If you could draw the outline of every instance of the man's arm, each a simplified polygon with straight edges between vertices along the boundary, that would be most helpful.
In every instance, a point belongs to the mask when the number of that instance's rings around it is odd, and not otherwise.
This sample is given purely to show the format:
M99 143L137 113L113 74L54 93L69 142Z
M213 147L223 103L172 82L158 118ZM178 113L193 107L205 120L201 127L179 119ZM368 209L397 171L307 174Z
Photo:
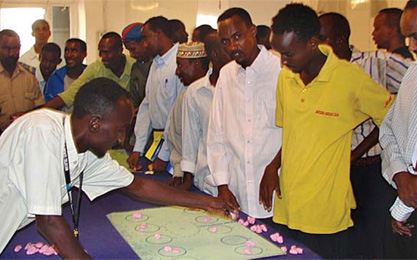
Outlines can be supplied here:
M50 244L55 246L58 250L63 259L92 259L84 250L78 241L69 227L67 223L61 216L36 215L36 225L38 230L40 234L46 238Z
M260 190L259 199L260 199L259 203L264 205L265 210L270 211L272 208L273 195L273 191L276 191L276 195L281 199L281 194L279 180L278 171L281 166L281 148L269 165L265 168L263 177L260 184Z
M229 216L229 212L233 212L237 214L238 209L228 202L222 199L189 192L177 189L152 180L140 178L141 177L136 176L131 184L121 190L123 191L132 198L152 203L164 205L174 205L195 208L203 209L211 213L225 216Z
M351 163L353 163L360 158L374 146L378 143L379 129L375 125L375 127L367 137L352 151L351 156Z

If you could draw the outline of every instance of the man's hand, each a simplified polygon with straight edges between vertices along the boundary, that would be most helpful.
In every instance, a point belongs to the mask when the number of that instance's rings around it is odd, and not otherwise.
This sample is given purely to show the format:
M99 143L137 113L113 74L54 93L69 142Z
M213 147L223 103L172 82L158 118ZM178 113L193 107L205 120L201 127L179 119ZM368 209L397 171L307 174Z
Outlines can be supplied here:
M218 186L218 197L219 197L223 199L235 208L239 209L240 211L240 207L234 195L230 190L227 185L222 185Z
M185 172L183 177L174 177L169 179L165 182L168 186L172 186L183 190L190 190L191 187L193 183L193 176L191 173L187 172Z
M398 221L394 219L392 219L391 226L392 224L392 229L393 233L396 233L402 236L403 235L412 236L411 229L415 228L414 227L412 224Z
M156 172L162 172L166 170L168 163L167 161L164 161L157 157L153 162L152 165L153 163L153 170Z
M411 174L407 172L401 172L396 174L395 174L393 179L395 182L397 186L398 192L398 194L400 198L406 206L417 208L417 176Z
M169 179L168 178L165 182L165 184L167 184L169 186L176 187L180 185L181 183L182 185L182 177L174 177Z
M275 166L270 164L265 169L263 177L260 184L259 203L263 205L265 210L270 211L271 211L272 207L273 196L273 192L275 189L277 197L281 198L281 194L279 181L278 170Z
M223 198L219 197L209 197L207 196L208 199L212 201L207 204L209 205L203 209L210 213L230 218L231 216L231 212L237 215L239 214L239 210L238 206L235 205L229 201Z
M132 152L128 159L127 160L128 163L130 168L134 170L134 171L138 171L142 169L142 166L137 163L139 163L140 153L138 152Z

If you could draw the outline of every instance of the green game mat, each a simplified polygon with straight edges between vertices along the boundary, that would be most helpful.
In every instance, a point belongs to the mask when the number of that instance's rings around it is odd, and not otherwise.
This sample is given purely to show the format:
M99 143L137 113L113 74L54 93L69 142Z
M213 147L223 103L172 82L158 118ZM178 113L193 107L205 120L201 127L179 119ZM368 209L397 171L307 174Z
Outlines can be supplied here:
M280 248L261 236L245 227L233 220L207 214L205 211L196 211L181 207L162 207L135 211L110 213L107 216L113 225L123 237L140 258L146 260L155 260L159 259L164 260L170 259L183 260L198 260L209 259L230 260L253 259L281 255L285 254ZM142 218L135 218L133 214L139 212ZM247 241L253 242L255 246L249 247Z

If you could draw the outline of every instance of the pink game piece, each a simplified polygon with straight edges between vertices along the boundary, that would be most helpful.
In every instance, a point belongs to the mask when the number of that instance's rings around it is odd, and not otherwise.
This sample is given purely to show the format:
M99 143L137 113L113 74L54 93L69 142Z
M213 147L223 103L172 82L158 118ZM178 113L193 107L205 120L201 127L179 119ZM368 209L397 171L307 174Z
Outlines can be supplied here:
M133 218L136 219L141 219L142 217L142 213L138 212L134 212L133 214Z
M244 221L244 223L242 225L246 227L249 226L249 222L248 221Z
M297 246L296 245L292 245L290 249L292 249L296 250Z
M161 239L161 237L162 237L160 233L155 233L155 235L154 235L157 240Z
M282 246L281 249L282 251L286 253L288 250L286 246Z
M264 224L260 225L260 226L263 232L267 232L268 230L265 224Z
M207 223L211 221L211 217L207 216L204 218L204 222Z
M230 215L233 220L237 220L238 216L239 215L232 212L230 212Z
M177 247L174 247L172 251L174 254L178 254L180 251L181 250Z
M35 244L35 247L39 249L43 247L44 243L40 242L39 242Z
M254 247L256 244L254 242L250 241L246 241L245 244L246 246L250 248L250 247Z
M250 216L249 217L248 215L247 220L249 223L250 224L254 224L256 220L257 219Z
M296 250L298 254L303 254L303 248L297 247Z
M28 248L34 245L33 244L29 242L30 243L27 243L24 249L26 250L30 249Z
M23 248L22 245L16 245L14 249L14 252L17 253Z
M142 223L141 226L141 228L145 228L144 229L147 227L147 223Z
M215 226L214 226L210 228L210 230L212 233L216 233L218 230L219 229Z
M278 237L276 242L280 244L281 244L285 241L284 240L282 236L280 236Z
M250 248L245 248L244 251L244 253L248 255L252 254L252 252Z
M164 249L165 252L171 252L172 250L171 246L165 246Z
M26 252L27 255L32 255L38 252L40 250L34 246L31 246L31 248L30 246Z
M243 219L239 219L238 222L239 224L243 225L245 221Z
M289 253L295 255L299 254L298 253L297 250L293 249L290 249Z
M271 233L270 238L273 242L277 242L277 237L275 232L274 234L272 234Z

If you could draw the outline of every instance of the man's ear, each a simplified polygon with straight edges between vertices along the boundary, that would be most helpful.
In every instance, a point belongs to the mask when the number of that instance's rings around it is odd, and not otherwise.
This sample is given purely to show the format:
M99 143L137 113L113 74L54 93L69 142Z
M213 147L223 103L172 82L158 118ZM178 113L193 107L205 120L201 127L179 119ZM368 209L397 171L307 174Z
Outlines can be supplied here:
M92 116L89 121L89 128L90 132L95 133L99 131L101 127L101 118L98 116Z
M320 40L318 36L313 36L309 41L309 45L311 48L312 49L316 49L320 43Z
M257 33L257 28L253 23L250 28L251 33L252 33L255 37Z

